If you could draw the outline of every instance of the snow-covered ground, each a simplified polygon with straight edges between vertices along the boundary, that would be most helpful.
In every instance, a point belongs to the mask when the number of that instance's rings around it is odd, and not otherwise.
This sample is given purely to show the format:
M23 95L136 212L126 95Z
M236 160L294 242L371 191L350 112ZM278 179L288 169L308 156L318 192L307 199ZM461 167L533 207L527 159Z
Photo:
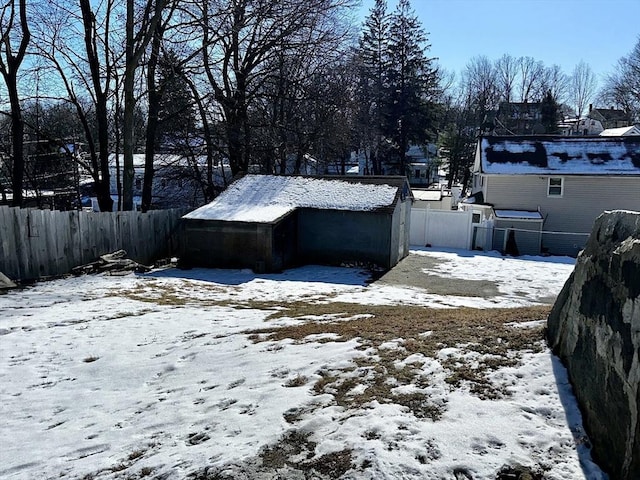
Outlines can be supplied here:
M447 382L445 360L465 356L464 345L442 349L433 357L418 355L404 357L402 337L371 348L356 337L340 342L336 335L313 335L301 340L287 339L256 342L248 332L331 320L331 315L321 318L272 316L281 306L300 303L359 304L364 317L368 306L409 305L443 308L466 306L483 308L527 306L556 295L573 268L573 258L506 258L493 254L421 249L413 254L433 256L439 263L429 274L456 281L487 279L497 283L499 295L491 298L449 297L414 288L366 283L366 273L357 269L309 266L270 276L244 271L166 269L143 275L77 277L46 282L0 296L0 478L206 478L205 468L213 478L276 478L300 478L293 465L314 465L314 458L330 463L346 451L353 468L342 472L345 478L458 478L493 479L503 465L523 465L542 469L547 479L605 479L593 462L564 367L548 350L524 352L520 363L490 372L493 380L507 386L510 395L491 400L477 397L463 384L455 388ZM330 389L313 388L328 373L366 379L368 370L356 367L358 359L375 357L395 348L398 368L414 364L428 379L428 386L406 385L397 388L398 393L424 392L443 409L438 419L419 418L403 405L375 401L351 407L339 403ZM331 470L318 467L315 478L331 478ZM368 387L356 383L350 395L360 394ZM290 452L283 460L274 459L277 452Z

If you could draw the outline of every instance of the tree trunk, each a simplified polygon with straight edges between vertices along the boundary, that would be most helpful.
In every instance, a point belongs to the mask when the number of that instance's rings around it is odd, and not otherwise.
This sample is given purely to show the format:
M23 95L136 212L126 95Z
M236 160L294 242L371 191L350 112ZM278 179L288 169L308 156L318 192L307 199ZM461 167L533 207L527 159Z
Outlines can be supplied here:
M24 152L24 126L21 108L17 90L17 83L16 72L10 72L10 75L5 78L10 99L11 109L11 118L12 156L12 187L13 195L12 206L17 207L21 207L23 203L23 186L25 165Z
M96 114L98 121L98 130L99 162L102 187L96 192L99 205L101 211L112 211L113 207L113 201L111 197L111 178L109 164L109 146L108 121L107 100L106 95L102 95L97 98L96 107Z
M243 152L241 135L242 129L242 124L239 120L235 111L228 111L226 118L226 132L228 147L229 160L232 176L234 176L243 171Z
M146 213L151 207L154 172L154 162L157 130L159 119L160 102L162 95L158 87L156 80L156 68L159 60L160 44L162 36L162 30L157 27L153 37L151 49L151 54L148 62L147 79L148 101L148 108L145 150L145 162L143 182L141 210Z
M8 94L10 98L12 128L11 129L13 162L12 160L12 187L13 193L12 206L22 206L23 200L23 185L25 168L24 149L24 126L21 107L17 87L18 72L26 53L31 37L26 10L26 0L19 0L19 23L22 35L16 54L12 52L10 33L11 26L14 22L15 8L14 1L10 2L11 7L9 17L5 19L5 10L9 5L5 5L3 10L2 33L2 50L6 58L0 59L0 71L5 81Z
M126 37L124 85L123 140L123 196L122 209L126 211L133 210L133 190L135 173L133 163L134 123L135 98L134 95L134 78L136 67L133 63L135 59L133 53L134 4L133 0L127 0L126 7Z
M184 74L184 79L189 87L195 100L203 127L203 134L205 143L207 162L207 179L203 182L198 176L198 181L203 183L202 189L204 194L204 199L207 203L214 199L216 189L214 175L214 151L213 138L210 124L207 115L207 111L195 84ZM221 170L223 175L223 182L226 187L226 180L224 177L224 171Z

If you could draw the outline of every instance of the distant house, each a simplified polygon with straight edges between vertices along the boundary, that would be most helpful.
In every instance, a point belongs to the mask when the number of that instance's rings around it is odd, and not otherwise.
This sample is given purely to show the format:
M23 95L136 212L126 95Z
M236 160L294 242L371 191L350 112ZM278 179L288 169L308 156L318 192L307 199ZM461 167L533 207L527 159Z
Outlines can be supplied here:
M599 121L602 125L603 129L607 129L624 127L632 124L631 119L627 113L622 110L613 108L594 108L589 104L589 112L587 115L588 118Z
M591 136L600 135L604 128L600 121L592 118L587 117L585 118L573 118L565 119L557 125L562 136Z
M625 127L613 128L604 130L598 135L603 136L640 136L640 128L634 125Z
M543 252L574 255L582 248L596 217L606 210L623 209L640 211L640 137L513 137L484 137L479 140L473 172L472 196L463 208L486 214L486 208L492 208L494 226L493 248L505 249L510 228L515 234L516 244L525 246L519 253L534 253Z
M501 102L495 117L495 133L501 135L514 135L537 134L545 133L545 129L542 123L542 103L538 102Z
M233 183L213 202L197 209L183 217L182 249L180 259L183 265L224 268L251 268L259 272L277 272L290 267L303 264L339 264L343 262L369 262L388 269L408 254L410 217L412 193L405 177L376 177L358 176L324 177L248 175Z
M438 173L440 162L438 158L438 150L436 144L429 144L423 147L415 145L410 146L406 154L408 175L407 176L412 187L426 187L439 181Z

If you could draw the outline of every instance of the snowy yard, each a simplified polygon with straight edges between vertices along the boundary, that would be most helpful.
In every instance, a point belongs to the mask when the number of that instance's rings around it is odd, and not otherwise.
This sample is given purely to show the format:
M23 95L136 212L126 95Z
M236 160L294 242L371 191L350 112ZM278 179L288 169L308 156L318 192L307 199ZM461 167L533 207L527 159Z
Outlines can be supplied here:
M368 285L366 272L355 268L303 267L277 275L257 275L247 271L165 269L142 275L76 277L48 282L0 295L0 478L63 478L252 479L256 478L493 479L504 466L524 466L547 479L604 479L592 460L564 368L540 340L550 297L557 295L573 268L573 258L504 258L496 254L435 250L413 251L434 264L424 277L450 283L489 281L495 285L495 296L447 295L420 288L378 282Z

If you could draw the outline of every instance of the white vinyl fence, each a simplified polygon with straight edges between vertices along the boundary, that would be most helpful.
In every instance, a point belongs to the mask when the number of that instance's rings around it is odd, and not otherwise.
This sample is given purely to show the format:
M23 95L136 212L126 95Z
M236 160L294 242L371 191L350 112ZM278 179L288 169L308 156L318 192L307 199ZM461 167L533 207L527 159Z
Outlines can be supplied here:
M179 210L159 210L146 213L134 212L97 212L24 209L0 206L0 271L13 280L27 280L66 274L74 267L94 261L101 255L121 249L127 250L128 258L145 264L174 253L177 243L174 236L183 212Z
M410 244L414 246L424 246L429 245L435 247L444 247L462 249L471 249L471 244L473 229L471 211L458 211L438 210L418 208L412 208L411 214L410 237Z

